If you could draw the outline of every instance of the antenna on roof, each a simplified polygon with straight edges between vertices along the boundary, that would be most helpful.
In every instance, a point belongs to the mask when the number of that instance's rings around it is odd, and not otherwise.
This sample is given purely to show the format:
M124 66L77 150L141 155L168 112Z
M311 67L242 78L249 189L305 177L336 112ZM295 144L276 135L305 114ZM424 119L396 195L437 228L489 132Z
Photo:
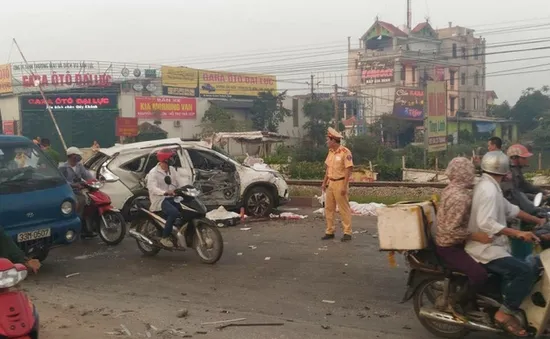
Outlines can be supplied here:
M411 28L412 22L412 13L411 4L411 0L407 0L407 27L410 31Z

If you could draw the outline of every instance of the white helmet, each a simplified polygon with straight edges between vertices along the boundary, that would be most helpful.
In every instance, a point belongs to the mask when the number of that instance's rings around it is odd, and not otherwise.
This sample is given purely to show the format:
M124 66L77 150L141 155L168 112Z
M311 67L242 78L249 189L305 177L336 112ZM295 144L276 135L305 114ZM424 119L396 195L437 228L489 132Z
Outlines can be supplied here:
M506 175L510 170L510 165L508 156L499 150L497 151L493 151L486 153L483 157L481 161L481 169L485 172L492 174L499 175Z
M75 147L70 147L66 150L67 156L76 155L82 156L83 154L80 150L79 148Z

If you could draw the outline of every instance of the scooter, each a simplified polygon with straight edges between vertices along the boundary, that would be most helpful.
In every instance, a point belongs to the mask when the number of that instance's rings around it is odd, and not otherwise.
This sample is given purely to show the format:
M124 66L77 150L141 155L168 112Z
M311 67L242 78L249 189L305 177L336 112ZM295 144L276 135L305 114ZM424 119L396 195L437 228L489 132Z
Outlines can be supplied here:
M141 252L148 256L154 256L162 250L175 251L183 251L187 248L194 248L203 263L214 264L220 259L223 253L223 238L215 222L206 218L207 208L198 198L200 192L194 187L190 185L174 190L176 196L165 199L172 199L180 208L180 216L174 223L171 237L174 247L170 248L164 247L160 242L166 221L161 212L153 212L149 210L151 204L148 197L137 198L133 209L137 211L130 227L129 235L136 239L137 245ZM165 176L165 183L171 186L171 177Z
M0 257L0 338L13 339L38 339L39 335L39 318L35 307L22 290L12 289L26 278L28 273L26 267L21 264L13 264L10 260Z
M85 229L99 233L101 240L111 246L118 245L124 238L126 234L126 222L120 210L113 207L109 196L100 190L104 185L96 179L92 179L87 181L82 180L81 184L84 188L84 192L87 198L82 218L87 227Z

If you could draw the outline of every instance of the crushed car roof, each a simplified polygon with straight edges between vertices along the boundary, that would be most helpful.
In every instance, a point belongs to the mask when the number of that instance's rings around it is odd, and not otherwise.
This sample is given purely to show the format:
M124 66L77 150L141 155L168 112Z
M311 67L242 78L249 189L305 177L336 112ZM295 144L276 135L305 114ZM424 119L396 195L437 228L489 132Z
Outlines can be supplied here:
M168 138L168 139L155 140L125 144L116 144L114 146L107 148L102 148L101 152L106 155L111 156L117 153L125 152L129 152L141 149L152 148L174 145L189 146L197 147L202 148L210 148L208 143L197 139Z

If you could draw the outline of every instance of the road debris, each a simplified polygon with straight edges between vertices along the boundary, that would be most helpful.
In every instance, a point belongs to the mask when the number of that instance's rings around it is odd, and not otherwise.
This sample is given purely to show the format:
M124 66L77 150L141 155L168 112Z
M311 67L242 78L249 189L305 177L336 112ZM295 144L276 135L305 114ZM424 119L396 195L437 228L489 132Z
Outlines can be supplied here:
M257 247L252 245L249 245L248 247L253 250L257 249Z
M125 325L121 324L120 326L124 334L125 334L130 337L132 336L131 332L129 330Z
M69 278L80 275L80 273L74 273L66 275L66 278Z
M200 324L202 325L213 325L229 323L237 322L246 320L246 318L238 318L236 319L224 320L212 322L206 322Z
M179 318L184 318L188 316L189 312L187 309L182 309L178 310L178 311L176 315Z
M330 330L328 329L332 328L328 325L321 325L322 328L326 330Z
M246 227L244 228L240 228L241 231L248 231L252 229L250 227Z
M243 254L244 253L241 252L237 253L237 256L242 256Z
M334 304L335 302L336 301L330 300L322 300L323 303Z
M252 327L259 326L257 327L264 326L284 326L284 323L244 323L246 324L238 323L229 323L231 324L227 324L216 327L217 330L221 330L228 327Z
M268 261L272 258L270 257L264 257L266 258L263 260Z

